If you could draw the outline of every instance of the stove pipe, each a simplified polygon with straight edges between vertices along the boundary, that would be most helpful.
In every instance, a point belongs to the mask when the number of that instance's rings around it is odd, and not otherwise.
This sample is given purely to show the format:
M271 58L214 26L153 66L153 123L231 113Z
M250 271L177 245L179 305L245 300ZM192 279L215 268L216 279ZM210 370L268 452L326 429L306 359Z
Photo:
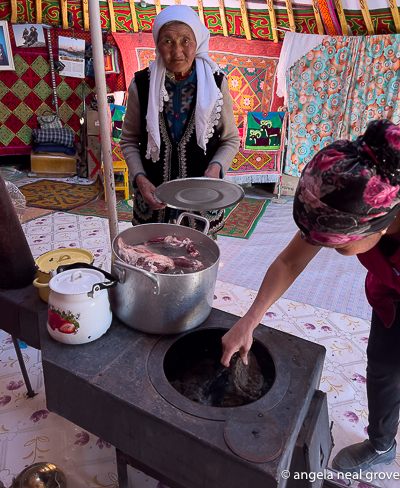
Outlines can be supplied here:
M0 173L0 288L21 288L33 282L36 273L35 262L25 236L1 172Z

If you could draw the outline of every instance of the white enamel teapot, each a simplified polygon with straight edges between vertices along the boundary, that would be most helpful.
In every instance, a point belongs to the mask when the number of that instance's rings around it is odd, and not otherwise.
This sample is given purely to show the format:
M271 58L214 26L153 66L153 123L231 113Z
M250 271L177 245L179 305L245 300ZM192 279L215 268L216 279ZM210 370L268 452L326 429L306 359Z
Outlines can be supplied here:
M112 323L112 313L108 296L108 289L117 285L117 278L106 272L86 263L75 263L70 265L61 266L57 268L57 272L51 279L49 283L50 292L48 302L48 310L47 329L50 335L59 342L70 344L83 344L96 340L106 332Z

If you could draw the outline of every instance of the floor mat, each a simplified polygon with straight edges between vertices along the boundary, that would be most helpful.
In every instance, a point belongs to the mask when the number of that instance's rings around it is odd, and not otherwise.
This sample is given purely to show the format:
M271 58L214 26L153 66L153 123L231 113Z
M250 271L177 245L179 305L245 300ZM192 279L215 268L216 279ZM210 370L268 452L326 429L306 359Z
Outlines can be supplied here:
M104 193L101 193L96 199L86 204L73 209L68 212L79 215L93 216L105 218L108 218L107 204L104 198ZM120 193L116 193L117 203L117 212L119 221L123 221L130 222L132 219L132 207L130 204L132 200L127 201L123 199L123 195L119 192Z
M4 179L4 180L9 181L18 186L21 184L26 183L33 180L28 175L28 171L21 171L16 168L11 166L10 167L2 166L0 170Z
M102 189L101 182L97 181L94 185L81 185L73 183L68 183L45 179L19 186L20 191L24 194L27 206L53 210L66 211L83 205L98 197Z
M29 221L48 214L53 212L53 210L37 208L33 207L27 207L26 206L25 211L23 218L23 222L27 222Z
M11 338L6 332L0 330L0 393L2 397L0 415L1 434L0 453L2 462L0 466L0 480L7 486L11 485L14 477L30 463L38 462L37 455L42 455L64 471L69 486L76 488L117 487L117 472L114 447L95 435L47 410L41 357L40 352L28 346L22 349L23 356L33 388L37 395L32 398L26 398L26 388L17 361ZM365 385L366 357L365 353L369 331L369 324L361 319L285 299L279 299L264 316L259 327L267 326L324 346L327 352L319 388L327 394L329 414L335 445L330 459L343 447L365 439L368 414ZM254 301L257 291L217 281L212 307L237 315L239 320ZM399 471L400 461L398 456L391 465L378 466L374 472L369 471L358 481L345 485L354 488L370 488L366 476L381 475L372 485L382 488L398 488L398 480L391 479L390 475ZM158 482L128 467L129 485L136 488L156 488ZM105 229L107 225L106 219L100 219ZM73 220L73 215L66 215L69 221ZM85 219L76 217L83 225ZM58 219L60 223L62 216L60 212ZM83 241L76 244L84 245Z
M269 201L269 200L258 199L245 197L240 203L225 210L226 220L223 230L218 233L220 235L248 239L251 235L256 227L258 222L264 213Z
M282 297L369 320L371 316L371 309L365 297L365 282L366 270L359 262L356 256L342 256L331 249L322 249ZM231 239L220 234L217 241L221 251L221 265L219 271L218 278L222 281L257 290L261 285L264 276L269 266L290 241L298 229L292 217L293 205L289 200L285 205L270 203L250 239Z

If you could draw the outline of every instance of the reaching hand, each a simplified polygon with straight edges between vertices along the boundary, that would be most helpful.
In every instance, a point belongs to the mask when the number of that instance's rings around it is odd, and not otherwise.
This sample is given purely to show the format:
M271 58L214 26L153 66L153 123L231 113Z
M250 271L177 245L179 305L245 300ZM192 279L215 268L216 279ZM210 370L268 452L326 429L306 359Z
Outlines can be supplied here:
M165 208L168 205L158 203L154 198L155 186L143 175L138 175L136 179L136 183L142 195L144 202L151 206L153 209L157 210Z
M247 364L247 355L251 347L253 340L252 331L253 333L253 328L245 318L241 318L222 338L223 354L221 362L225 367L229 367L231 357L235 352L239 352L241 358L244 364Z

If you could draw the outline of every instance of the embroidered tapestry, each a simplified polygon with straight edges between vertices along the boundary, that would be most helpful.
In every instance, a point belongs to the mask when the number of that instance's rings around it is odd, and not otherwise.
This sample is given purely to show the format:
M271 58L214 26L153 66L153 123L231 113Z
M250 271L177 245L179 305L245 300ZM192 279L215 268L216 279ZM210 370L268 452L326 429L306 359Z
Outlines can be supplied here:
M285 112L248 112L245 117L245 124L243 136L243 148L246 150L260 151L279 150L281 146L282 134L282 128Z
M230 93L234 102L234 111L238 118L238 126L242 126L244 113L248 111L276 111L283 103L282 99L276 96L276 70L282 45L270 42L253 41L249 42L241 39L230 39L223 37L217 36L210 39L210 57L218 64L220 69L226 74L229 82ZM153 38L151 34L136 34L114 33L113 35L121 53L125 77L126 85L129 86L135 72L148 67L155 57Z
M248 41L217 36L210 39L210 56L227 76L230 94L232 98L235 118L239 131L243 133L245 115L249 112L276 112L283 104L283 99L276 96L276 71L280 53L281 45L272 42ZM277 176L280 172L279 155L272 153L256 153L252 150L240 149L226 175L226 179L239 183L248 182L278 182ZM151 34L130 34L118 33L113 35L122 55L126 83L128 87L135 72L145 68L154 60L155 56L153 39Z
M12 49L14 57L15 71L0 71L0 155L12 155L29 154L32 147L32 137L31 130L39 127L37 116L42 115L55 114L55 108L53 102L53 92L48 49L43 47L26 49L16 47L13 30L9 29ZM61 120L64 127L68 127L75 133L75 141L79 141L80 127L80 119L83 113L83 97L88 107L95 91L95 81L88 78L84 80L70 77L63 77L61 73L55 73L59 111ZM106 77L108 91L125 90L125 85L123 75L111 74ZM51 30L53 53L54 59L58 59L58 36L72 36L72 30L65 30L56 28ZM90 32L82 31L74 33L76 37L90 42ZM109 35L109 41L115 44L113 38Z
M238 184L245 183L274 183L279 181L280 169L280 155L276 152L254 152L241 149L236 155L225 177L226 180L234 182Z
M356 37L339 37L327 38L324 42L298 61L289 71L290 98L288 108L290 115L290 126L286 165L284 173L294 176L300 176L302 169L320 149L339 139L353 140L364 132L369 121L381 118L387 118L397 125L400 123L400 33L399 35Z
M267 9L247 9L252 38L266 40L272 40L272 30ZM293 5L293 9L297 32L318 34L314 13L312 5ZM372 10L371 2L369 2L372 21L377 34L397 33L390 8ZM113 1L115 23L117 31L132 32L133 27L129 3L127 1L121 2ZM136 2L135 6L139 29L144 32L151 31L153 22L156 15L156 9L154 5L141 6L140 2ZM225 7L225 14L227 19L229 36L245 37L241 12L239 8ZM42 3L43 18L42 22L49 25L61 25L61 19L60 4L59 0L48 0ZM205 23L213 35L223 34L222 25L218 7L210 8L205 5L204 10ZM344 9L348 23L354 35L367 35L367 31L361 10L356 11ZM20 0L18 4L18 23L32 23L35 19L35 10L32 6L31 0ZM68 0L68 11L72 16L74 29L83 29L83 19L82 2L78 0ZM276 6L275 11L278 26L289 28L289 21L286 6L280 1L281 7ZM108 3L101 1L100 6L101 28L110 31L111 27ZM7 0L0 0L0 19L10 19L11 13L11 2ZM284 35L278 33L281 42Z
M119 139L111 139L112 159L114 162L125 161L125 159L122 153L119 142Z
M121 136L123 121L125 116L126 108L125 106L121 106L113 104L110 104L109 106L111 117L111 137L119 140Z
M332 36L343 35L342 31L339 20L338 20L335 9L336 8L334 0L318 0L319 8L323 23L325 27L325 31Z

